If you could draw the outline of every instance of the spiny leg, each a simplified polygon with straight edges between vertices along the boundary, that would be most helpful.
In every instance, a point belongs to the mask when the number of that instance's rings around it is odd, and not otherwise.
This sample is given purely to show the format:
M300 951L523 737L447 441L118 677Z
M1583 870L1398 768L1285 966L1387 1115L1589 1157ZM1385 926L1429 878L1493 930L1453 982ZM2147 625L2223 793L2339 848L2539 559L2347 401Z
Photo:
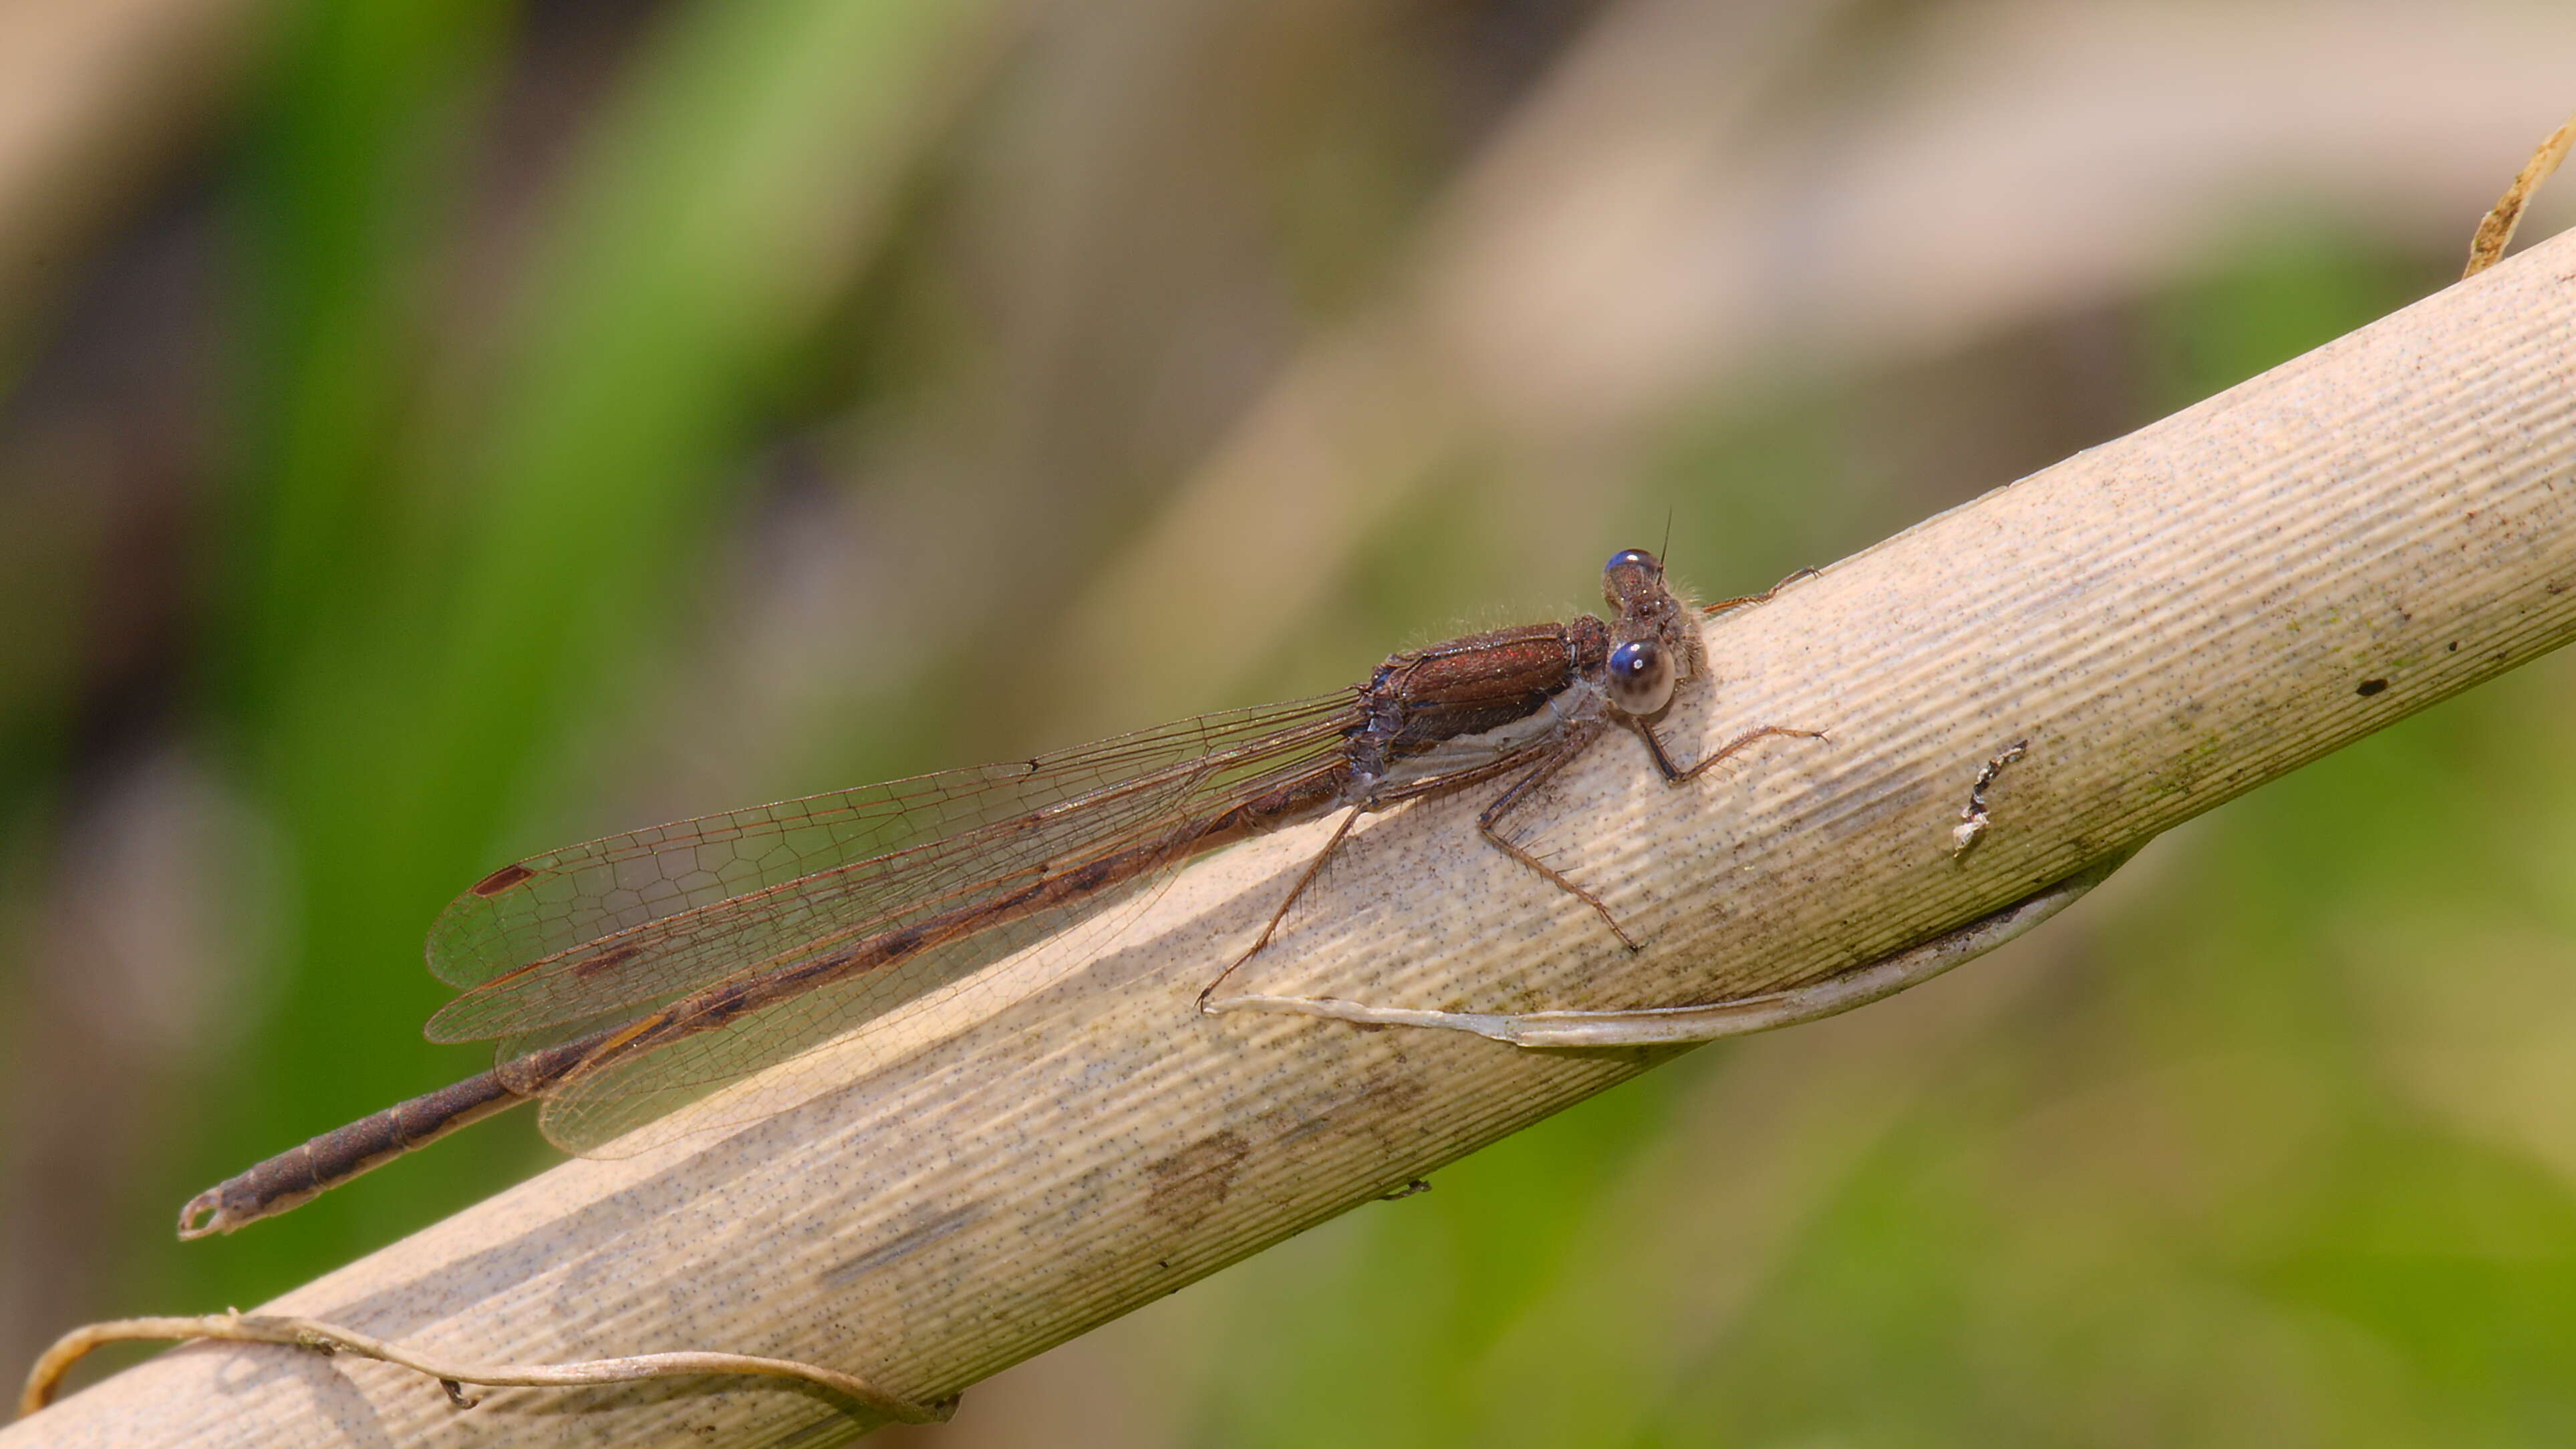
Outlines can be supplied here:
M1757 595L1740 596L1700 606L1703 614L1713 614L1739 607L1767 603L1790 584L1803 578L1820 576L1820 570L1810 567L1801 567L1783 578L1769 589Z
M1644 720L1629 716L1627 721L1645 743L1659 771L1668 783L1676 785L1691 781L1711 767L1763 739L1773 737L1827 738L1826 731L1766 725L1745 732L1700 761L1686 768L1675 765L1649 723Z
M1317 877L1326 863L1342 844L1367 806L1363 804L1350 807L1326 843L1311 859L1252 945L1235 959L1198 994L1197 1007L1204 1014L1211 1014L1210 1000L1214 992L1238 969L1266 947L1289 911Z
M1547 755L1496 798L1478 817L1479 832L1493 846L1591 907L1630 951L1640 950L1640 943L1630 936L1599 897L1501 833L1498 827L1503 817L1523 803L1528 796L1581 754L1600 734L1604 725L1597 718L1570 725Z
M1596 715L1569 719L1541 759L1480 813L1477 826L1487 842L1593 909L1622 944L1633 952L1642 948L1599 897L1500 832L1500 823L1535 791L1585 751L1606 728L1606 719ZM1240 1009L1304 1012L1366 1021L1382 1018L1347 1014L1385 1011L1388 1024L1452 1025L1427 1018L1453 1015L1373 1008L1332 1000L1249 995L1216 1001L1213 994L1232 974L1268 944L1285 915L1308 888L1368 805L1355 806L1309 864L1253 945L1198 994L1198 1009L1205 1015ZM1640 734L1664 779L1671 784L1682 784L1762 739L1775 736L1826 739L1825 731L1766 725L1746 732L1688 768L1678 767L1644 719L1622 717ZM1766 595L1730 603L1760 602Z
M1568 730L1554 749L1482 812L1477 825L1488 842L1594 909L1622 943L1633 952L1642 948L1597 895L1499 832L1502 818L1523 803L1528 795L1583 752L1596 739L1605 725L1594 719ZM1825 738L1825 732L1766 725L1743 734L1687 769L1676 766L1646 721L1627 716L1627 722L1641 735L1666 782L1677 785L1691 781L1710 767L1762 739L1775 736Z

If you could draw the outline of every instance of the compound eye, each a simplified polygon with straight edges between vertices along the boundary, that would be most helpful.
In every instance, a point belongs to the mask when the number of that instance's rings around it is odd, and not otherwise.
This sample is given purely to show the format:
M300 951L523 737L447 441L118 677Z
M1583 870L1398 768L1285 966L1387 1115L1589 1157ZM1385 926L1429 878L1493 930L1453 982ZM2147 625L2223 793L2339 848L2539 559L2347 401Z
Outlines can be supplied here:
M1626 600L1648 594L1661 578L1661 565L1653 554L1643 550L1630 549L1614 554L1604 567L1604 596L1615 607L1624 607Z
M1643 640L1622 644L1612 651L1607 662L1607 688L1612 703L1626 714L1639 717L1650 716L1663 709L1673 696L1674 682L1671 662L1663 649L1652 640Z

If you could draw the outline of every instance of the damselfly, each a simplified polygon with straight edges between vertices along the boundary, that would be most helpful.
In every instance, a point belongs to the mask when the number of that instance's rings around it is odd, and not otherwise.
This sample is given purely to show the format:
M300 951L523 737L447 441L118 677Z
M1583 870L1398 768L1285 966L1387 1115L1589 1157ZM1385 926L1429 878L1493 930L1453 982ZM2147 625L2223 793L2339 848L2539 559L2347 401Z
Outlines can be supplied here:
M463 992L429 1021L433 1041L498 1040L493 1069L323 1135L198 1195L181 1212L181 1237L224 1232L287 1209L382 1162L523 1101L542 1099L542 1131L566 1151L590 1153L682 1103L822 1045L897 1006L1140 898L1180 862L1273 829L1338 813L1339 823L1248 949L1213 977L1199 1002L1268 942L1360 817L1419 797L1509 778L1477 820L1485 839L1593 910L1633 947L1600 898L1510 838L1501 823L1613 725L1633 730L1666 780L1682 782L1762 738L1820 731L1761 725L1687 766L1675 761L1654 728L1681 684L1705 672L1694 612L1670 592L1654 555L1630 549L1608 561L1603 588L1616 616L1499 629L1392 656L1364 684L1330 695L1194 719L1027 760L940 773L688 820L525 858L477 881L438 916L426 943L430 971ZM1767 594L1705 606L1706 612L1763 601ZM1214 1002L1275 1007L1269 997Z

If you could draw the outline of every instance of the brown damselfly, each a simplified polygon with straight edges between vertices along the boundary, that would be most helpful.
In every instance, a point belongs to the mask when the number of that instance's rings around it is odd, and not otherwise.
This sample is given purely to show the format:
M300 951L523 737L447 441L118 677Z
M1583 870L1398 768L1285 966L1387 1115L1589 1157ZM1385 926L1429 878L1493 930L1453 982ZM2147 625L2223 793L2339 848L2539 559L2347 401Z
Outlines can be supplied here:
M1760 738L1819 732L1762 725L1687 766L1674 762L1653 727L1681 683L1704 672L1694 613L1669 591L1655 556L1631 549L1608 561L1603 588L1616 616L1499 629L1392 656L1364 684L1326 696L1202 717L1027 760L956 770L668 824L529 857L479 880L439 915L426 942L430 971L462 992L427 1024L433 1041L497 1040L493 1069L321 1136L198 1195L181 1212L181 1237L233 1231L507 1106L540 1098L543 1134L568 1152L594 1153L682 1103L816 1048L905 1003L1061 933L1089 928L1145 895L1182 861L1294 822L1342 817L1249 948L1214 975L1199 1001L1266 944L1358 818L1425 795L1509 779L1477 819L1485 839L1591 908L1628 940L1600 899L1510 838L1501 823L1614 724L1633 730L1666 780L1684 781Z

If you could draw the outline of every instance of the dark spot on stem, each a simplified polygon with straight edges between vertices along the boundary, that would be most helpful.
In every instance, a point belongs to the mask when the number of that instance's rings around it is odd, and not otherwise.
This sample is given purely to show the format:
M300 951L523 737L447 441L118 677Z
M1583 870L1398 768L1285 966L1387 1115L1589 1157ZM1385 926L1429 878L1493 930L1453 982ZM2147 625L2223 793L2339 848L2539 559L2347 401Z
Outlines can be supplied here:
M985 1215L982 1204L968 1204L942 1211L910 1227L885 1244L858 1255L818 1275L819 1282L836 1287L859 1281L868 1275L958 1233Z
M1152 1182L1146 1208L1156 1216L1177 1227L1188 1228L1203 1219L1229 1197L1237 1170L1251 1153L1251 1143L1240 1134L1227 1129L1205 1137L1174 1154L1147 1164L1146 1171Z
M2383 678L2362 681L2355 692L2360 696L2367 697L2375 695L2385 690L2388 686L2388 681Z

